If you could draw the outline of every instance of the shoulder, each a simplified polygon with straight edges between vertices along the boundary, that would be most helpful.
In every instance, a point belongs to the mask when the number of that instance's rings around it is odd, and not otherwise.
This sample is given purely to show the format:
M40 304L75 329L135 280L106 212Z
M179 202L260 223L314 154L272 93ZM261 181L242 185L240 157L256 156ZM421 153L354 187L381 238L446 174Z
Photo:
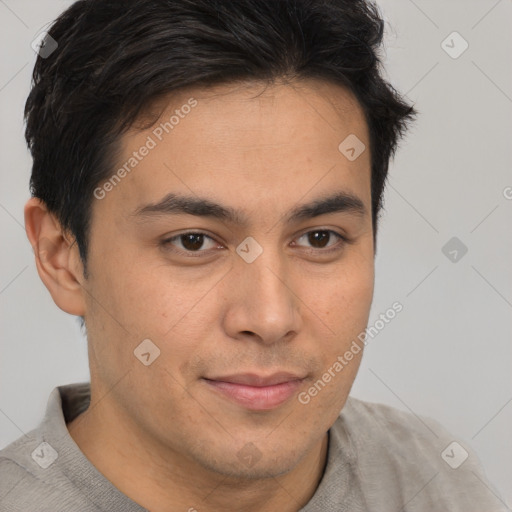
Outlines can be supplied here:
M0 451L0 512L11 511L32 510L37 503L38 510L51 510L45 507L45 498L48 494L49 489L45 478L38 478L37 471L31 468L31 464L35 464L32 455L37 446L35 432L33 431L19 438Z
M354 454L359 478L369 500L376 499L375 510L381 511L399 509L425 511L430 510L444 510L465 512L498 511L507 510L498 493L488 481L480 461L468 443L450 433L437 421L426 416L400 410L384 404L367 402L350 396L332 430L335 437L348 439ZM382 499L388 505L383 509Z
M350 396L341 413L336 426L346 431L357 454L359 467L369 464L374 468L386 468L386 471L394 473L396 477L405 471L408 477L415 475L417 479L434 474L449 467L442 456L443 451L454 441L458 442L461 448L459 456L468 453L469 447L462 441L458 441L438 422L428 417L405 411L383 404L368 402L351 397ZM476 461L473 457L471 461L458 461L471 466Z
M58 463L54 464L59 455L50 445L42 440L39 429L35 429L0 450L0 512L24 512L35 509L39 512L56 512L68 510L81 510L90 512L99 510L78 493L67 477L58 467Z

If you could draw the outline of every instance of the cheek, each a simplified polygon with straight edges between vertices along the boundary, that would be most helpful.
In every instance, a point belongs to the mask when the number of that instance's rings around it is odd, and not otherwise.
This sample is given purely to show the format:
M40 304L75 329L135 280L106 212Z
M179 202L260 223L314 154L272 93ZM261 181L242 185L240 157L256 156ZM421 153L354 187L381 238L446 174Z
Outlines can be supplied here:
M312 277L307 286L314 291L310 296L315 307L314 311L323 312L323 317L327 326L331 328L330 334L342 339L351 334L356 330L366 327L373 296L374 286L374 273L373 264L356 263L358 264L342 267L321 278Z
M316 375L310 387L305 390L300 403L307 407L312 418L316 418L315 423L328 426L334 422L345 403L357 374L361 361L364 349L359 337L364 332L367 325L373 294L373 276L372 272L366 272L365 277L344 279L332 284L327 293L328 300L324 302L325 322L329 329L322 327L322 335L317 335L317 346L313 348L321 361L321 368Z
M131 269L124 277L122 283L122 292L110 295L115 305L116 316L131 335L131 351L144 339L150 339L161 351L156 363L177 372L173 375L183 386L188 377L182 374L181 367L187 361L202 347L204 340L209 339L219 317L219 301L215 300L216 294L215 286L219 281L219 276L211 272L208 276L199 276L182 269L175 270L162 266L155 267L150 271L141 267ZM121 343L126 344L125 332L117 329L117 325L112 325L122 337Z
M305 400L310 400L311 409L328 411L334 415L329 420L334 418L345 402L358 371L364 347L359 338L367 326L373 295L374 281L373 264L359 264L350 266L346 265L343 272L338 273L336 279L325 279L321 302L316 303L318 315L324 322L315 321L319 330L312 336L316 341L316 347L312 347L321 363L321 368L315 377L314 389L306 393Z
M373 244L368 243L364 246L369 250L362 248L356 255L344 274L345 295L348 309L354 312L355 315L362 314L367 316L371 305L374 289L374 267Z
M111 317L127 331L135 336L152 337L159 339L165 338L175 327L186 321L189 314L194 311L196 306L212 286L210 279L199 280L195 279L187 279L186 272L177 272L163 266L145 265L140 258L137 265L119 265L109 270L105 267L103 271L104 276L94 291L105 306Z

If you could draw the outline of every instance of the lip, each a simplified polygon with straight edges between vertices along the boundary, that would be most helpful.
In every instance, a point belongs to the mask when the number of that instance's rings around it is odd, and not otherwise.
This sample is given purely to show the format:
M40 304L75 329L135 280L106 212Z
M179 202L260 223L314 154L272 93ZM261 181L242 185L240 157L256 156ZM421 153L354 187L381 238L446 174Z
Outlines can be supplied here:
M279 372L268 376L264 376L252 373L247 373L203 379L210 388L225 397L243 407L250 410L261 411L274 409L285 403L297 390L302 384L305 378L296 374L285 372Z

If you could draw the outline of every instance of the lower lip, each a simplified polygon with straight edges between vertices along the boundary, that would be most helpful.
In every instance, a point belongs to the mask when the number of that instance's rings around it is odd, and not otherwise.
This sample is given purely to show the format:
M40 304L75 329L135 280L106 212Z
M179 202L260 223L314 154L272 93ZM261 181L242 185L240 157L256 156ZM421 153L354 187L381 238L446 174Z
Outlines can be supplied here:
M274 409L281 405L294 395L303 382L303 379L290 381L270 386L259 387L220 381L214 381L205 379L205 382L212 387L218 392L247 409L261 411Z

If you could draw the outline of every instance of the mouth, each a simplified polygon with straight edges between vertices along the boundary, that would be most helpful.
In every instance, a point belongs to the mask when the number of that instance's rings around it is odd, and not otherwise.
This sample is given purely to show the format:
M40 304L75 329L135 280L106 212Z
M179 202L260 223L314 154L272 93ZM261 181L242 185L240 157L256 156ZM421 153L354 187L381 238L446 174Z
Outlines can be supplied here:
M202 379L213 391L247 409L255 411L262 411L274 409L282 405L290 399L302 385L306 377L297 374L286 372L278 372L271 375L265 376L252 373L248 373L216 377Z

